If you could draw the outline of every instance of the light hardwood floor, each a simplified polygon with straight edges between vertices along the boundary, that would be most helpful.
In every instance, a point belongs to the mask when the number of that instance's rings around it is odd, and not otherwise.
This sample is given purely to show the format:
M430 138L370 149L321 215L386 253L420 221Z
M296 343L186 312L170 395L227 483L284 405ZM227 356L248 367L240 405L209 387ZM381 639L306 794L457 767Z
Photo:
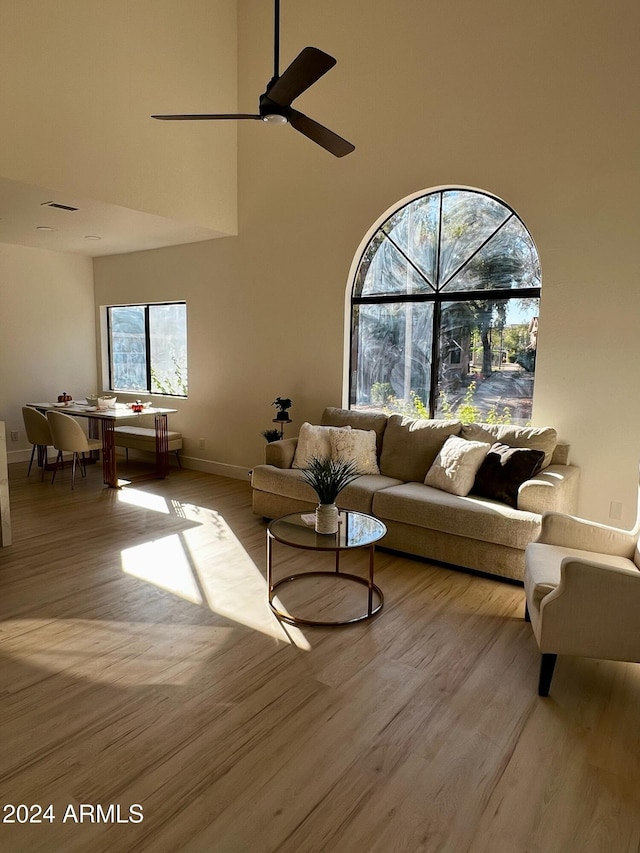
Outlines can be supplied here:
M54 822L0 824L0 850L12 853L100 853L197 851L220 853L436 853L560 853L640 850L640 665L560 658L548 700L535 695L539 658L529 625L524 622L522 588L382 552L377 553L376 580L385 593L386 605L377 619L345 628L299 629L280 625L266 608L264 522L251 514L249 484L190 471L173 471L168 479L115 490L104 489L98 465L71 491L68 470L52 486L21 464L10 469L14 545L0 551L0 804L53 805ZM120 805L120 821L128 819L133 803L143 806L141 823L106 823L76 822L81 807ZM277 572L300 570L317 557L281 546L274 555ZM315 590L316 599L295 604L330 611L326 591Z

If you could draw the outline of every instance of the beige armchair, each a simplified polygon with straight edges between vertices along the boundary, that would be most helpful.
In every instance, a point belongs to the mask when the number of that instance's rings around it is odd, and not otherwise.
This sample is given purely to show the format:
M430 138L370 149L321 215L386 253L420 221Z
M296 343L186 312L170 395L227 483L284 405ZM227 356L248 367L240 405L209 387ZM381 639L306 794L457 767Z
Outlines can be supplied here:
M640 662L640 632L637 627L640 610L640 553L638 547L640 511L635 526L629 531L558 513L544 513L539 537L526 548L524 577L526 600L525 618L530 621L542 656L538 692L542 697L548 694L558 654L635 662Z

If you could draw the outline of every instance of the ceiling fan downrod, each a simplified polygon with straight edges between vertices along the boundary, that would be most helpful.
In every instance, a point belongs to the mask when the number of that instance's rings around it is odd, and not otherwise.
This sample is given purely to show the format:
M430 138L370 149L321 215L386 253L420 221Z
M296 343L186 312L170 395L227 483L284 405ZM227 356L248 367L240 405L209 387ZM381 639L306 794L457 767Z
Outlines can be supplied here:
M275 0L274 21L274 80L279 77L279 62L280 20L280 0Z

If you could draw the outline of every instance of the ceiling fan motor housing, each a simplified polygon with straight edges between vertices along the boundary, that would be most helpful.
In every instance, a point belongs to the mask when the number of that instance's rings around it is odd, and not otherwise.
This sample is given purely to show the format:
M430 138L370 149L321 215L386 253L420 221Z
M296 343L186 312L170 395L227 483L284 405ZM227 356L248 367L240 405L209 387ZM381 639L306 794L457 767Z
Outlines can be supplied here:
M288 108L271 100L266 92L260 96L259 103L259 114L263 121L276 124L288 122Z

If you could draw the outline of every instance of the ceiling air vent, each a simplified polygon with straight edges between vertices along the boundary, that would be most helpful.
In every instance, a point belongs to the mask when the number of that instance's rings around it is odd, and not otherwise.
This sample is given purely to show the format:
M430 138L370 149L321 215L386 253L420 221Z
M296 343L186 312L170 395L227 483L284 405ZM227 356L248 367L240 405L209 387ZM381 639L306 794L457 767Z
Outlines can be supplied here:
M69 211L75 211L79 209L79 208L69 205L58 203L53 201L49 201L41 204L41 206L46 206L51 208Z

